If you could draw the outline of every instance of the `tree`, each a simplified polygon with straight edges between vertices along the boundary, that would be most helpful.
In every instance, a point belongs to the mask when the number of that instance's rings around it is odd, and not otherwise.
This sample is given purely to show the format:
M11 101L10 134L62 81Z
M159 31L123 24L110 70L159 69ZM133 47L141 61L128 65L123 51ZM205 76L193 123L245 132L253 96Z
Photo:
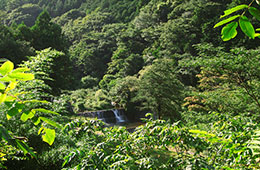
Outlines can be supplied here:
M56 23L51 22L51 18L48 12L44 10L37 18L35 23L36 24L31 27L32 35L33 33L32 46L37 50L41 50L46 48L51 47L57 50L64 51L65 51L66 47L66 39L65 41L63 34L62 36L62 31L59 25L55 24Z
M56 17L52 20L56 23L62 26L63 26L67 23L72 20L75 20L80 17L84 17L86 15L85 12L83 12L77 9L73 9L69 11L60 16L58 16Z
M123 78L119 78L115 80L115 84L110 89L109 96L110 94L111 100L112 102L116 103L116 105L125 109L127 117L130 121L136 121L138 113L140 113L140 111L137 106L140 105L139 101L136 102L132 100L137 94L138 89L139 85L139 81L137 77L135 76L127 76Z
M132 76L138 73L142 68L144 64L144 62L142 56L138 54L131 54L131 51L128 49L118 47L118 48L114 53L111 59L112 61L109 63L108 64L107 74L113 74L118 78L122 78L128 76Z
M28 43L28 42L21 40L17 40L15 36L14 31L6 26L0 24L0 40L1 38L0 45L0 51L1 57L6 58L13 61L16 64L18 64L27 59L26 55L32 55L33 53L33 52ZM10 50L11 49L13 50Z
M139 79L139 84L136 97L134 97L133 101L137 101L141 102L142 109L150 110L159 116L159 118L166 117L176 120L180 119L180 107L183 96L182 89L183 91L183 85L178 79L175 72L174 63L173 59L159 59L155 60L153 64L145 67L144 69L139 72L138 81Z
M250 113L254 115L260 110L260 106L259 99L260 101L259 84L260 80L259 71L260 65L258 61L260 58L259 49L251 50L247 50L243 48L235 48L228 52L224 52L223 48L219 47L213 47L212 44L200 44L195 46L199 52L199 57L182 63L190 68L200 68L200 72L197 76L199 80L198 90L194 90L191 96L186 98L186 104L190 110L203 111L214 111L222 113L228 113L236 116L239 113L244 114Z
M36 79L27 84L24 84L24 91L34 91L34 95L40 95L42 94L44 98L39 97L38 99L46 99L50 100L53 94L54 95L59 95L62 89L71 89L73 88L71 83L68 82L71 82L72 75L71 66L68 57L63 53L56 50L53 50L50 48L39 51L36 51L37 55L35 56L30 56L28 61L25 61L22 65L22 66L30 68L31 72L35 74Z
M15 35L16 39L22 40L24 41L31 42L33 37L32 32L30 28L31 27L26 26L23 21L22 23L18 25L15 31Z
M117 36L125 26L124 24L113 24L99 25L105 23L98 23L100 22L95 20L98 18L102 18L99 13L96 15L92 14L88 21L87 20L88 25L84 26L79 23L79 28L86 29L86 32L82 32L81 36L83 37L78 40L74 41L74 45L70 47L71 59L75 62L75 67L79 69L83 75L80 76L85 76L89 75L96 78L101 79L105 73L107 69L107 64L111 61L111 57L114 51L117 47L117 39L116 41ZM99 29L94 29L97 27L102 27ZM108 19L106 15L104 19ZM89 26L89 31L88 29Z
M37 17L41 12L42 10L38 5L29 3L27 4L22 5L8 13L8 17L6 18L4 18L4 22L9 25L13 24L14 23L19 24L23 22L28 26L33 26Z

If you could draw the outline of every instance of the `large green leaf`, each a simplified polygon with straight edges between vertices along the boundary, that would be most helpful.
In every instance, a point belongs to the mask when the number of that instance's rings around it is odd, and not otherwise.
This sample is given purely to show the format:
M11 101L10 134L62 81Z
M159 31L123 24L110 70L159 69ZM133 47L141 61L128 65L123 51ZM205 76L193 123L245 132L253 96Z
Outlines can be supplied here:
M41 120L48 124L57 128L61 128L61 126L57 123L56 122L44 117L40 117Z
M0 81L5 82L16 82L16 79L12 78L8 76L4 76L6 77L0 78Z
M255 37L256 37L260 38L260 33L255 33Z
M9 84L6 89L5 91L6 93L9 92L9 91L14 89L18 83L19 82L13 82L9 83Z
M239 20L239 24L242 31L249 37L254 39L255 37L255 31L253 26L246 16L242 16Z
M0 74L2 74L4 76L13 70L14 66L14 64L10 61L6 61L0 68Z
M0 88L1 92L3 90L5 90L6 86L2 83L0 83Z
M233 22L229 24L227 24L224 28L223 26L222 33L221 31L223 41L227 41L233 38L237 35L237 31L236 29L238 25L238 24L237 22Z
M41 121L41 119L39 118L34 118L32 119L34 124L35 125L37 126Z
M41 108L37 109L35 109L33 110L41 112L45 113L49 113L57 115L59 115L59 113L49 110Z
M22 102L25 104L28 103L46 103L44 104L49 103L49 102L45 100L27 100Z
M209 133L206 131L196 130L192 130L192 129L188 131L191 133L198 134L203 136L207 136L214 137L217 135L210 133Z
M14 72L11 73L22 73L26 71L29 71L30 69L26 67L20 67L22 68L18 68L12 71Z
M260 21L260 10L256 9L258 8L250 7L249 10L250 14L256 18L256 19Z
M220 16L220 18L222 18L231 14L239 10L246 8L248 8L248 5L242 4L244 5L239 5L235 7L224 11L224 15Z
M36 112L33 110L29 111L27 111L23 113L20 119L24 122L28 120L29 119L33 118Z
M46 128L45 127L44 132L46 134L42 135L42 137L43 141L49 144L50 145L52 145L55 139L55 130Z
M13 78L23 81L33 80L34 79L34 75L30 73L18 73L20 72L16 73L12 72L9 76L11 78Z
M10 118L18 114L19 113L19 109L15 107L11 108L9 111L8 109L7 115L6 115L8 120L12 119Z
M240 15L236 15L234 16L233 16L224 20L217 23L214 27L215 28L221 26L234 20L239 17L240 17Z
M0 93L0 104L4 102L5 101L7 96L6 93Z
M5 102L12 102L17 99L15 96L7 96L5 100Z

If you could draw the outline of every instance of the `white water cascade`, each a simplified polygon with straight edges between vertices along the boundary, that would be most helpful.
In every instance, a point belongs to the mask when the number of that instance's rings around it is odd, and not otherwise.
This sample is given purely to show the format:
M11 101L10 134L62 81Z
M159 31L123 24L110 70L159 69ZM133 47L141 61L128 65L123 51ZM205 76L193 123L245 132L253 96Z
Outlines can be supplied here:
M121 112L121 111L117 109L114 109L112 110L114 114L116 119L116 123L122 123L127 122L127 119L123 112Z

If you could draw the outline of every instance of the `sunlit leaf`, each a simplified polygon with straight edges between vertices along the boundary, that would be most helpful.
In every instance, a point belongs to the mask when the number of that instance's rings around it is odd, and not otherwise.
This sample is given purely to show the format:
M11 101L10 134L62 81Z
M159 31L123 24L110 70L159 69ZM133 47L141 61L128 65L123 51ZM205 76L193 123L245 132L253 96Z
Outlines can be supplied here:
M21 120L24 122L28 120L29 119L33 118L35 114L35 111L33 110L25 112L24 112L21 117Z
M8 95L5 100L5 102L11 102L17 99L16 97Z
M55 130L46 128L44 131L46 133L43 135L42 136L43 141L49 144L50 145L52 145L55 139Z
M0 90L5 90L6 86L4 84L0 83Z
M49 102L45 100L27 100L22 102L25 104L28 103L46 103L44 104L49 103Z
M16 73L12 72L9 76L11 78L13 78L23 81L33 80L34 79L34 75L30 73Z
M260 38L260 33L255 33L255 37L256 37Z
M14 66L14 64L10 61L6 61L0 68L0 74L2 74L4 76L13 70Z
M7 96L7 94L5 93L0 93L0 104L4 102Z
M36 125L37 126L41 121L40 117L39 119L38 117L35 121L34 119L34 125Z
M221 26L234 20L239 17L240 17L240 15L236 15L231 17L221 21L217 23L214 27L215 28Z
M44 131L44 127L41 127L38 131L38 135L41 134L42 131Z
M217 135L210 133L208 133L207 131L195 130L191 130L193 129L189 130L190 133L199 134L209 136L215 137Z
M253 144L260 145L260 140L258 141L255 140L255 141L250 142L250 144ZM258 147L259 148L260 150L260 147Z
M223 41L227 41L233 38L237 35L237 31L236 29L238 25L238 24L237 22L233 22L229 24L228 24L224 27L222 29L222 33L221 31Z
M241 10L245 8L248 8L248 5L242 4L244 5L239 5L235 7L224 11L224 15L220 16L220 18L222 18L231 14L237 11Z
M14 89L18 83L19 82L13 82L9 83L9 84L6 89L5 91L6 93L9 92L9 91Z
M2 78L0 78L0 81L5 82L16 82L16 79L12 78L8 77L10 76L6 76Z
M56 122L44 117L40 117L41 120L48 124L57 128L61 128L61 126L57 123Z
M21 67L23 68L18 68L12 71L14 72L11 73L22 73L30 70L30 69L26 67Z
M41 112L45 113L49 113L57 115L59 115L59 113L49 110L41 108L37 109L35 109L33 110Z
M6 154L0 152L0 158L5 156Z
M249 37L254 39L255 37L255 31L253 26L246 16L242 16L239 20L239 24L242 31Z

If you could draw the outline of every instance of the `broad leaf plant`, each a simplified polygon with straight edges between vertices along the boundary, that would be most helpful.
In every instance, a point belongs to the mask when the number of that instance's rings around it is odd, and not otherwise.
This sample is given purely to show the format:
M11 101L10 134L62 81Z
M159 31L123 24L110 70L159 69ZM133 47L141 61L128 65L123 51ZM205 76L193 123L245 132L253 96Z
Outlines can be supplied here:
M236 37L237 33L237 30L238 26L239 26L243 33L251 39L260 38L260 28L256 28L256 30L246 15L248 11L254 18L256 18L259 22L260 20L260 10L252 6L255 2L256 3L260 6L260 1L258 0L254 0L249 4L242 4L232 8L224 11L224 14L220 16L221 19L225 19L216 24L213 28L216 28L220 26L224 26L221 31L221 37L223 41L228 41ZM233 14L238 13L241 12L241 14L237 14L235 15Z
M35 103L47 103L47 101L35 100L26 100L24 101L19 98L19 95L26 92L15 94L13 90L15 89L19 82L24 81L29 81L34 79L34 74L28 73L29 69L25 67L19 68L14 69L14 64L10 61L6 61L1 65L0 70L0 104L8 106L8 111L5 113L8 121L12 121L10 119L15 116L20 116L21 121L25 122L31 119L34 125L41 125L38 134L42 136L42 140L50 145L52 145L55 139L55 130L47 127L46 124L56 128L60 128L60 125L56 123L56 122L45 117L40 116L36 116L36 112L55 114L57 115L58 113L42 108L33 108L27 107L28 104ZM4 167L1 163L5 160L5 156L9 153L5 151L8 146L11 146L23 151L24 155L28 154L32 156L32 157L36 157L36 155L30 148L26 143L26 137L18 137L13 134L2 125L0 123L0 139L1 143L0 148L0 167Z

